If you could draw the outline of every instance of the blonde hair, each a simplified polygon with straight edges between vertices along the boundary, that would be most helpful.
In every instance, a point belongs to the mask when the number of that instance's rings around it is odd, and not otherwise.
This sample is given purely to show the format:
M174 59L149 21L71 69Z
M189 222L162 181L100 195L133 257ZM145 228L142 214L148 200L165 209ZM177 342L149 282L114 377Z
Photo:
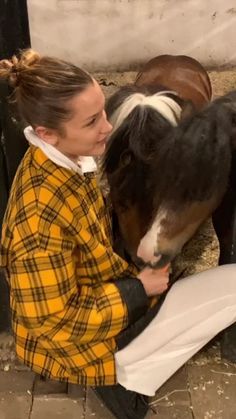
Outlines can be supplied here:
M10 60L5 59L0 61L0 78L6 79L13 88L13 99L16 102L20 115L25 122L35 127L41 125L49 128L60 129L62 123L67 120L72 116L71 111L67 103L71 98L85 90L88 85L93 83L92 77L86 72L74 65L66 61L51 57L43 56L31 49L28 49L21 52L19 57L13 56Z

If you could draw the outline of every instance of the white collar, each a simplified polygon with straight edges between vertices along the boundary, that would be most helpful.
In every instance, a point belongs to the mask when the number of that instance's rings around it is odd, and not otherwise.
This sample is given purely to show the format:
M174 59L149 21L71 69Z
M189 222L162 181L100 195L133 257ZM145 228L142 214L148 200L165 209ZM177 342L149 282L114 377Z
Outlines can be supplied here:
M97 170L97 165L93 157L89 156L83 156L79 157L78 164L77 164L70 159L54 147L40 139L31 126L29 126L24 129L24 134L29 143L41 149L46 156L52 161L58 165L67 169L72 170L82 175L89 172L93 172Z

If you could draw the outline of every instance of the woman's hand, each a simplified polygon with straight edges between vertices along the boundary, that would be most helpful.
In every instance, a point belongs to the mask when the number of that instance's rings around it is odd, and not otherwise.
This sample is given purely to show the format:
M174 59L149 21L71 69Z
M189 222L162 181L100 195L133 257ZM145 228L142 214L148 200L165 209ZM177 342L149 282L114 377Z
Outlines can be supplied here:
M169 280L169 270L167 269L162 269L156 270L158 269L145 268L145 269L141 271L137 277L142 283L146 292L147 296L151 297L154 296L161 294L168 288Z

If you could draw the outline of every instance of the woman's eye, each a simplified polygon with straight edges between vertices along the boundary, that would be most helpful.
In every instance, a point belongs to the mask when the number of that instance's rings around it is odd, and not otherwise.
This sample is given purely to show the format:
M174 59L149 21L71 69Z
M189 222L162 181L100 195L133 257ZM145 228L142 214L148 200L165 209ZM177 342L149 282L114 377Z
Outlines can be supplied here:
M91 126L92 125L96 122L97 118L98 117L94 117L87 125L87 126Z

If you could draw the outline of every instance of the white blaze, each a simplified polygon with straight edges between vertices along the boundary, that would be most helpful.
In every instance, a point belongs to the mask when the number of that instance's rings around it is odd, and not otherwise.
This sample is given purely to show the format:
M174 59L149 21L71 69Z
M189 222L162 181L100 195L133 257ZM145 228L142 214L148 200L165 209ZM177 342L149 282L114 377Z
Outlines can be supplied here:
M163 219L167 215L163 211L159 212L158 213L158 214L154 220L154 221L151 227L140 241L137 252L137 256L141 258L144 262L156 263L160 258L160 256L155 256L155 253L158 253L158 245L159 237L161 230L161 223Z

